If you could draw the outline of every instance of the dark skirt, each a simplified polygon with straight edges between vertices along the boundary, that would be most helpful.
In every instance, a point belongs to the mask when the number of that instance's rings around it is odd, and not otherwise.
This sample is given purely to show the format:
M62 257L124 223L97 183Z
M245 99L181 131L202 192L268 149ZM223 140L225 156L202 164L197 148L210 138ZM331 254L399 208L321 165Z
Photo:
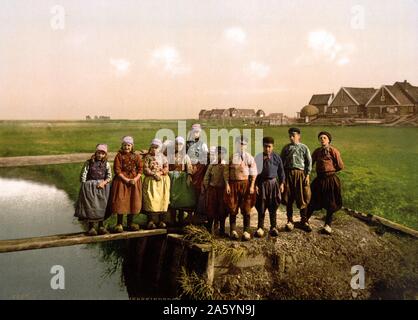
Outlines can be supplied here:
M342 208L341 184L339 179L337 175L332 174L330 175L318 175L314 180L311 185L312 197L310 203L310 207L314 210L319 210L323 208L330 211L335 212Z
M226 213L223 195L224 197L225 188L223 187L218 187L208 186L207 192L206 195L206 210L208 218L222 218L226 217Z
M262 211L266 208L278 208L280 204L281 200L280 188L278 180L275 178L272 179L260 180L256 184L259 190L255 206L258 211Z
M197 163L199 164L194 164L193 166L192 183L195 190L196 200L198 200L199 195L200 195L204 177L206 172L207 166L204 164Z

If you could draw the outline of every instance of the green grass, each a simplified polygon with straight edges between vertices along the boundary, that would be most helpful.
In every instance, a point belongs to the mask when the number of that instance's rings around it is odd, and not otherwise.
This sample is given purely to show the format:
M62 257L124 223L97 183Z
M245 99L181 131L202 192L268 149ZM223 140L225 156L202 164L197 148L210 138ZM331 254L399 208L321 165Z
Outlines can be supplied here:
M418 149L418 129L412 128L365 126L353 127L302 127L302 140L312 151L318 146L317 133L322 130L329 130L334 138L333 143L341 152L346 168L340 175L343 185L344 206L368 213L376 214L418 230L418 173L417 169ZM93 152L95 145L99 142L108 143L110 151L118 151L121 137L128 134L134 136L137 150L147 148L156 131L162 127L177 130L177 121L114 121L92 122L80 121L76 122L2 121L0 125L0 156L13 156ZM75 200L78 192L78 176L82 164L39 166L19 168L0 168L0 176L25 178L53 184L67 192L71 199ZM287 141L287 127L266 127L263 135L272 135L276 141L276 147L279 151ZM205 127L216 127L217 123L210 123ZM240 124L235 124L244 128L254 128L250 125L244 127ZM190 120L186 123L188 127L194 121Z

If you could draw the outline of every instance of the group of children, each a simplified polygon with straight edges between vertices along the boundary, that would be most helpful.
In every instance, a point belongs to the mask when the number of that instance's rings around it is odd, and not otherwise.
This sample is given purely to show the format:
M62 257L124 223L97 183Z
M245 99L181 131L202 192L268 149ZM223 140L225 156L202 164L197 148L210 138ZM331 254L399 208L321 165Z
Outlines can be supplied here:
M194 124L187 141L182 137L176 137L174 141L163 142L158 139L153 139L149 150L140 154L134 151L134 142L132 137L124 137L119 151L114 160L114 168L115 176L112 182L112 173L107 157L107 146L103 144L97 145L95 154L84 164L81 175L81 187L75 215L78 219L88 221L88 235L108 234L103 222L111 213L117 215L117 223L112 232L120 233L124 231L123 216L127 215L127 231L139 231L139 225L134 222L134 215L144 212L148 217L147 229L166 228L166 213L170 212L170 222L176 222L177 215L180 224L184 222L184 212L192 212L199 208L205 214L206 228L211 232L214 227L221 236L225 236L225 221L229 217L231 239L239 239L235 221L239 210L243 216L243 229L242 240L251 240L250 224L251 212L254 205L258 213L258 225L254 237L264 237L265 211L269 210L270 236L278 236L276 211L281 203L286 204L287 220L285 228L289 231L294 230L293 207L295 201L301 216L300 227L307 231L313 231L309 221L313 211L325 208L327 212L323 232L331 234L332 215L342 207L340 180L335 173L343 169L344 165L338 150L330 145L332 138L330 133L323 131L318 134L318 139L321 145L311 155L308 147L301 142L301 133L299 128L290 128L288 132L290 141L283 149L280 155L274 151L274 139L270 137L263 137L263 152L253 157L247 150L248 138L241 136L236 138L234 152L226 162L227 151L223 146L209 148L200 138L201 126ZM310 185L309 177L314 163L318 174ZM97 230L94 226L95 221L99 223Z

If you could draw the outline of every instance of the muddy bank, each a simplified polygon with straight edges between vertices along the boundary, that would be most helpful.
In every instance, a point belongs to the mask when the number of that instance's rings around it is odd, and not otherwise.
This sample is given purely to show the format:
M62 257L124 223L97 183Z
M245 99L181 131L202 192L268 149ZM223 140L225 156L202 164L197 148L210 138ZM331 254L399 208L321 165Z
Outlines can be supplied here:
M216 258L213 284L216 297L222 299L418 299L418 239L391 232L379 226L372 226L340 212L333 223L333 234L329 236L320 233L319 229L323 224L322 215L314 216L312 220L314 231L310 233L297 229L290 233L281 228L280 235L276 238L267 237L246 242L233 242L228 239L219 239L229 246L244 246L247 250L247 257L235 263L225 263L221 257ZM365 270L365 289L352 290L350 283L352 278L351 269L353 265L362 265ZM279 225L283 226L285 222L283 213L279 218ZM251 222L256 222L255 212Z

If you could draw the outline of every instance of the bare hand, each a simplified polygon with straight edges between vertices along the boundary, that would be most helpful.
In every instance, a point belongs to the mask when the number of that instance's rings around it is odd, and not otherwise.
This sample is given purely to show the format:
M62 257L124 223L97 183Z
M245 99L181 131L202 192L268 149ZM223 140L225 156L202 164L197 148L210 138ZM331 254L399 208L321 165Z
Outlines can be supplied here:
M284 184L283 183L281 184L280 185L279 189L281 194L285 193L284 192Z
M97 189L104 189L105 185L106 185L105 182L99 182L101 183L97 184Z
M129 183L132 185L135 185L136 184L136 180L135 179L131 179L130 181L129 179Z
M304 179L304 181L303 181L305 186L309 185L309 175L306 175Z
M226 192L228 195L231 194L231 189L229 185L227 185L226 188Z
M257 186L255 187L256 193L258 196L259 194L259 187Z
M254 194L255 190L254 186L251 186L249 192L251 193L249 194Z

